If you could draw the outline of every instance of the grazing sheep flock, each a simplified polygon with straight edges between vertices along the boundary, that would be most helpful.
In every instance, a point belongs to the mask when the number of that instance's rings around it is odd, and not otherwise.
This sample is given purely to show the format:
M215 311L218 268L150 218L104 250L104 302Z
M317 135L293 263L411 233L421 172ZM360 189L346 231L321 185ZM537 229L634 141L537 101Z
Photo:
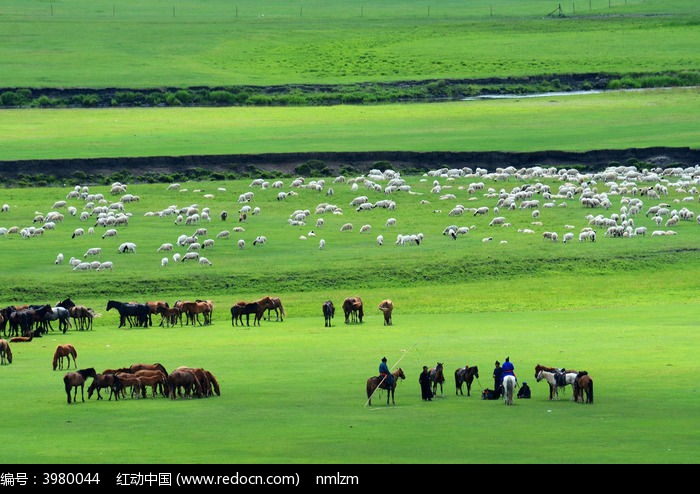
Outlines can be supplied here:
M523 238L508 231L538 236L552 244L551 249L590 245L615 239L667 238L700 226L700 218L693 209L699 202L700 165L689 167L639 169L633 166L614 166L596 172L540 167L522 168L508 167L491 171L479 168L440 168L412 178L416 183L408 185L395 170L370 170L367 174L353 178L337 177L332 181L335 190L330 194L326 181L299 177L293 180L277 180L273 184L259 178L251 183L258 191L226 192L226 188L219 188L216 195L200 193L196 202L186 205L163 205L162 209L137 213L142 197L126 192L128 185L115 183L104 193L92 193L87 186L76 186L67 196L44 205L49 212L24 211L26 226L0 226L0 239L17 235L24 239L43 238L57 231L70 235L77 246L66 266L75 271L111 271L112 261L91 261L87 258L101 258L104 248L85 245L97 229L107 251L152 257L154 266L182 265L191 259L208 268L227 264L216 260L237 251L240 255L265 255L263 249L254 254L243 253L247 241L256 246L267 245L268 236L257 234L248 235L242 225L216 233L217 246L200 222L226 222L225 208L236 208L247 227L269 230L259 222L274 208L282 209L294 203L284 227L304 230L295 233L297 238L306 239L326 231L314 250L323 250L328 239L334 247L348 238L378 230L372 240L363 240L369 245L383 245L387 233L397 240L393 244L398 247L431 245L444 242L457 248L463 241L485 249L503 249ZM130 222L159 222L166 218L173 235L168 238L150 238L156 244L137 254L135 243L112 240L126 232ZM402 205L410 202L426 211L423 218L402 215ZM192 193L173 183L166 188L173 199ZM19 212L17 207L3 204L0 221ZM318 202L338 197L348 197L344 202L350 209L328 202ZM395 233L398 224L415 231L425 229L425 233ZM567 211L566 221L559 222L561 208L575 209L579 216ZM62 253L46 261L64 266ZM470 225L450 224L466 217L471 218ZM119 195L119 200L111 203L104 196ZM198 254L204 248L210 254L205 258ZM66 216L57 211L65 208L70 214ZM223 211L220 215L211 215L210 210ZM487 235L478 234L480 229L489 230ZM353 227L354 222L362 226L356 231ZM231 241L233 231L240 236ZM171 257L161 257L166 251Z

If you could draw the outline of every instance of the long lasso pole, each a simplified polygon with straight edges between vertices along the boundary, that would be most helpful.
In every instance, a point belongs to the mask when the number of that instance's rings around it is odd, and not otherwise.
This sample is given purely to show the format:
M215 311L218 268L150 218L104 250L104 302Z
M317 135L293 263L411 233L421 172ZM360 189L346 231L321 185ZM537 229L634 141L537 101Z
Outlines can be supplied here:
M375 393L386 379L385 375L372 392L368 398L364 406L368 406L372 398ZM407 355L408 351L404 351L402 356L394 363L390 369L390 371Z

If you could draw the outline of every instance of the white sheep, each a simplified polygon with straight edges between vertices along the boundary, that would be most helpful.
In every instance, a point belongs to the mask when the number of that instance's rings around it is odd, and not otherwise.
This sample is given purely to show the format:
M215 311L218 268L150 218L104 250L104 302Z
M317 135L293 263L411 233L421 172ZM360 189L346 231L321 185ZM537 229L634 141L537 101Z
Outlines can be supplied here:
M161 267L166 267L169 263L169 258L167 257L163 257L161 260Z
M63 253L59 253L56 258L55 260L55 264L62 264L64 260L64 255Z
M110 270L110 272L113 268L113 262L109 261L104 261L106 262L99 263L98 267L95 269L98 271Z
M118 233L116 229L109 229L105 231L105 232L102 236L103 239L107 237L113 237L117 236Z
M82 228L76 228L73 233L72 235L72 239L73 238L84 235L85 234L85 230Z
M239 239L237 243L238 246L241 250L245 248L245 240L243 239Z
M83 257L86 258L89 256L100 256L102 252L102 248L96 247L98 248L91 248L86 251Z
M205 257L200 257L199 260L199 264L202 265L206 265L211 266L212 264L212 262L208 259Z
M163 243L157 250L157 252L168 251L172 251L174 246L173 245L172 243Z
M190 260L198 260L199 258L199 253L197 252L188 252L183 256L182 257L180 262L184 262Z
M255 240L253 241L253 245L263 245L265 244L267 240L266 236L265 236L259 235L261 236L257 236Z
M131 242L123 242L118 248L118 252L121 253L135 253L136 248L136 244Z
M371 225L367 224L363 225L362 225L360 229L360 233L366 233L371 231Z
M574 239L574 234L570 232L566 232L563 238L563 243L566 243Z
M384 239L383 235L379 234L376 239L378 246L382 246L384 241Z
M210 248L214 246L215 242L213 239L207 239L202 242L202 249L210 247L208 248Z
M172 257L174 262L176 263L180 262L182 256L180 255L182 254L175 252Z
M323 250L326 244L326 243L325 239L320 239L319 242L319 249Z
M353 225L350 223L346 223L342 225L340 229L341 232L350 231L353 229Z

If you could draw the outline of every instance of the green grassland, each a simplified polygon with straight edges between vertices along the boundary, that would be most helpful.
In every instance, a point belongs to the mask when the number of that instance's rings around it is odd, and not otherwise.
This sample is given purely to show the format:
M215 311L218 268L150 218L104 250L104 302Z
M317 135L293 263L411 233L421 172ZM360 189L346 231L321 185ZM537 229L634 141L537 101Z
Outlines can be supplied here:
M624 195L611 195L611 211L583 209L578 200L555 199L555 208L540 208L542 226L533 225L532 210L501 211L512 227L489 226L497 199L487 192L542 182L556 190L563 181L550 179L497 181L473 176L441 181L456 198L446 201L431 193L434 177L404 177L412 192L352 191L350 183L325 183L335 194L283 186L298 193L278 201L278 189L253 187L249 181L183 183L179 192L162 185L128 184L128 191L141 199L125 207L131 218L115 238L101 238L102 226L94 234L71 238L74 228L93 224L71 216L41 237L23 239L16 235L3 236L2 305L54 302L67 296L98 311L93 331L54 332L32 342L13 344L14 362L2 368L0 407L8 428L31 440L9 441L5 451L16 463L113 463L138 445L143 454L129 457L135 463L374 463L382 461L388 450L397 463L499 463L507 443L510 463L531 463L533 448L540 452L537 461L551 463L694 463L697 459L696 394L691 381L698 301L698 223L681 221L672 237L605 238L601 230L596 243L544 241L542 230L578 231L589 223L585 215L619 212ZM174 401L164 398L67 404L60 371L50 370L54 345L69 341L79 349L78 366L101 369L139 362L162 362L169 370L180 365L201 366L213 372L222 387L221 397ZM107 300L197 299L214 300L214 319L210 326L160 328L118 329L118 315L105 309ZM213 266L172 262L162 269L157 247L195 229L174 224L174 217L149 216L145 213L196 204L212 210L207 237L241 225L244 229L204 252ZM595 381L595 404L573 404L567 391L558 402L549 402L547 385L533 380L536 363L589 370ZM72 188L6 189L1 196L12 208L0 216L1 226L31 226L35 212L46 212ZM492 362L510 355L519 376L533 387L533 398L510 407L479 399L482 388L491 387ZM232 326L228 308L239 300L254 300L266 294L281 296L287 313L284 321L262 321L261 327ZM363 386L384 355L408 374L397 390L396 405L386 406L386 394L376 394L370 407ZM338 308L346 296L362 296L367 314L363 325L344 324L342 313L336 315L333 328L324 328L320 304L330 298ZM80 258L90 246L103 247L102 260L113 260L113 272L78 272L53 262L58 252ZM439 362L446 366L445 396L430 403L420 401L419 368ZM466 364L480 366L471 397L455 396L453 370ZM387 198L396 201L396 209L357 212L348 203L362 193L374 201ZM238 196L251 190L260 213L237 222ZM669 196L644 202L644 208L662 202L697 210L697 201L683 204L686 193L669 186ZM489 215L448 216L449 210L458 203L491 208ZM395 300L394 326L384 327L377 304L386 297ZM398 233L424 233L422 245L394 245ZM441 233L447 224L468 225L471 232L454 240ZM291 226L287 221L295 210L311 210L306 226ZM327 202L342 207L343 215L315 214L316 205ZM70 454L54 446L56 434L72 437ZM136 254L117 254L117 246L126 240L137 243ZM635 225L657 229L644 212L635 218ZM90 186L90 191L111 198L107 186ZM468 185L483 181L486 189L470 194ZM257 234L269 237L265 246L251 245ZM355 224L352 232L339 232L346 221ZM372 224L371 233L358 233L361 224ZM222 209L231 213L226 223L217 216ZM397 226L385 227L388 217L397 217ZM598 192L610 192L598 176ZM240 237L248 243L242 251L235 244ZM675 185L682 179L669 177L662 182ZM385 245L377 246L376 235L384 234ZM536 234L518 233L529 226Z
M700 110L700 101L697 88L678 88L571 96L396 105L345 105L317 108L207 108L16 110L0 110L0 160L240 154L339 151L518 151L617 149L664 146L697 148L700 143L700 132L696 116Z
M4 35L1 63L0 87L133 88L246 85L329 84L381 81L481 78L609 72L624 74L698 70L700 47L696 34L700 11L693 0L593 0L578 2L503 0L495 2L467 1L388 1L368 3L361 1L318 1L292 2L243 0L232 3L226 0L157 2L130 0L66 0L58 2L7 0L0 11L0 28ZM560 4L566 17L549 16Z
M278 201L279 189L252 187L249 180L183 182L178 192L162 184L128 183L128 191L141 199L125 206L130 222L113 238L101 238L103 229L72 239L73 229L95 225L70 215L38 237L0 236L0 305L55 302L68 296L98 312L92 331L51 332L28 343L12 343L14 362L0 367L0 409L5 427L3 453L10 464L351 464L640 463L644 465L699 462L696 369L700 227L695 219L657 227L646 210L656 203L698 212L697 173L689 166L635 186L666 185L670 194L654 199L645 196L634 226L676 231L677 235L607 238L599 227L597 242L578 242L577 235L593 215L619 213L632 192L614 193L604 176L519 178L402 176L412 189L388 194L365 187L367 177L350 176L336 184L328 176L321 192L283 180L283 191L297 193ZM140 87L346 83L591 72L650 73L698 69L698 6L696 1L594 1L562 4L566 17L550 16L559 2L524 1L474 2L252 2L32 1L8 0L0 9L2 87ZM425 150L580 150L653 146L697 146L697 89L667 91L446 104L282 109L228 109L0 110L0 155L5 159L396 149ZM143 361L208 368L221 383L221 396L178 401L160 398L66 402L61 371L50 368L55 345L67 342L77 346L79 367L112 368ZM213 322L207 326L118 328L118 315L105 309L108 300L211 299L214 303ZM240 226L244 228L204 252L213 266L171 262L163 269L158 247L196 229L176 224L173 217L146 214L194 205L212 209L206 237ZM537 225L530 209L501 210L511 227L490 226L499 191L548 184L554 193L568 181L609 194L610 210L584 208L578 199L554 198L554 208L541 207ZM29 227L73 189L69 187L1 188L0 227ZM548 400L547 384L534 382L533 369L537 363L587 370L594 380L595 402L591 405L572 403L568 389L557 402ZM480 390L492 386L493 361L512 359L519 378L533 388L533 397L510 406L480 399ZM264 320L259 327L232 326L228 309L239 300L253 300L267 294L280 296L286 309L285 321ZM365 385L383 356L407 373L391 406L380 392L368 406ZM320 304L331 298L338 308L346 296L362 296L367 314L362 324L346 324L337 312L332 328L324 328ZM420 400L419 370L443 361L447 377L443 394L429 404ZM53 261L58 253L83 259L86 249L99 246L114 270L79 272ZM452 372L466 364L480 366L470 397L456 396ZM356 211L349 203L358 195L397 201L395 210ZM261 212L238 223L239 195L249 190ZM387 297L395 302L392 327L384 326L377 305ZM457 204L489 207L488 215L448 215ZM395 246L396 234L423 233L421 245ZM454 240L441 232L449 225L469 226L469 233ZM311 211L303 227L288 224L293 212ZM113 203L107 184L83 184ZM338 205L344 214L315 213L322 202ZM431 191L435 179L455 198L448 200ZM134 255L116 252L124 240L138 244ZM543 240L544 230L559 232L559 242ZM269 237L265 246L251 245L258 234ZM573 242L560 241L567 230L576 234ZM87 208L85 201L70 199L80 212ZM468 191L473 182L484 182L484 189ZM355 225L351 232L339 231L346 221Z

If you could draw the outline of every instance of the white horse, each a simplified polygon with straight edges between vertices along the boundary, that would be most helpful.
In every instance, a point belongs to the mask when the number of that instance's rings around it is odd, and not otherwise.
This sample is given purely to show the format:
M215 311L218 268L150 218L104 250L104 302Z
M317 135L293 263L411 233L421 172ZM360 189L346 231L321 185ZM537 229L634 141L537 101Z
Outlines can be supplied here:
M503 379L504 397L504 401L505 405L513 405L513 400L515 384L516 380L514 376L510 375L506 375Z
M572 390L578 373L572 372L565 373L565 378L563 386L557 379L555 373L543 370L540 370L536 377L537 383L544 379L548 382L552 391L550 399L559 399L559 389L563 388L567 385L572 385Z

